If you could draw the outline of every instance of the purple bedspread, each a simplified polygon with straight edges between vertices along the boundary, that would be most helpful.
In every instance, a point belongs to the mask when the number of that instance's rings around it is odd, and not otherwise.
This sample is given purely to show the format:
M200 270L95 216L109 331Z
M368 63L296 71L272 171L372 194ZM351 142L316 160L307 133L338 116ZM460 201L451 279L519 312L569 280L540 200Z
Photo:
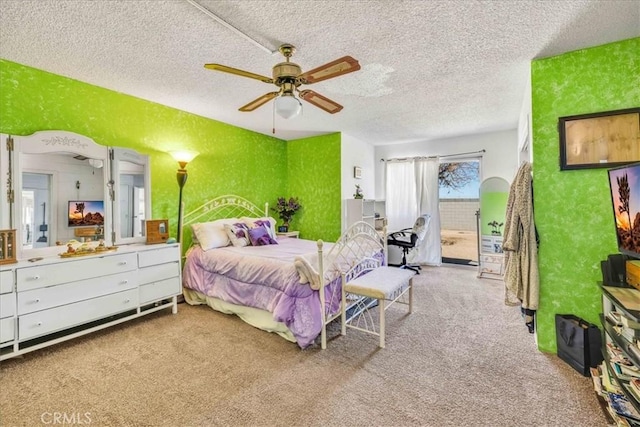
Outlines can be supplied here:
M238 247L231 246L204 251L199 247L192 248L187 257L183 273L183 286L209 296L214 297L234 304L262 309L273 313L273 319L286 325L293 334L301 348L309 346L320 333L322 326L319 292L312 290L308 284L302 284L293 262L295 256L317 252L317 242L302 239L284 238L279 240L277 245ZM330 313L338 313L341 296L339 276L329 286L325 287L326 305ZM324 244L325 254L330 249L331 244Z

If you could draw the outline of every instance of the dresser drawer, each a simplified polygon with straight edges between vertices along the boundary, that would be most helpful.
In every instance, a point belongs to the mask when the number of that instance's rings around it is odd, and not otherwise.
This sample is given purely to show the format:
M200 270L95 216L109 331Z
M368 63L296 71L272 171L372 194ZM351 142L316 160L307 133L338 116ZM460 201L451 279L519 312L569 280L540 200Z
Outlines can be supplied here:
M26 340L85 323L125 311L138 308L138 289L132 289L127 291L121 292L50 309L24 315L19 318L18 336L20 341Z
M179 276L174 278L162 280L155 283L140 286L140 304L142 304L175 296L181 293L181 285Z
M5 318L14 316L16 311L15 306L15 293L7 294L0 295L0 318Z
M139 267L144 267L167 263L167 262L180 261L180 246L176 245L177 246L160 247L157 249L149 250L145 250L138 253L138 257Z
M20 315L93 298L102 296L135 288L138 284L136 271L127 272L95 278L48 287L35 289L23 292L19 292L17 298L18 314Z
M13 278L13 269L8 271L4 271L0 272L0 294L12 292L14 279Z
M139 280L137 281L141 284L145 284L178 276L180 275L180 265L178 261L169 263L155 266L151 267L142 268L138 270Z
M133 270L137 269L137 261L135 253L129 253L116 255L91 257L87 258L47 265L16 269L16 276L17 290L21 291L70 282L74 282L86 279Z
M4 343L6 342L13 341L15 337L15 318L0 319L0 343Z

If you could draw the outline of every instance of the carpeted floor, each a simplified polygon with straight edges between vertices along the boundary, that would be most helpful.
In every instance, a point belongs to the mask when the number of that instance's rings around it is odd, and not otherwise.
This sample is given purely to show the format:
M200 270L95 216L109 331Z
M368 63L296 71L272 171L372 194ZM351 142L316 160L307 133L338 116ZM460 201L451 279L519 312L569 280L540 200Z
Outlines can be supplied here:
M387 348L378 349L377 338L350 330L346 337L339 336L339 325L333 326L328 349L323 351L316 347L303 350L275 335L255 329L235 317L217 313L204 306L192 307L181 303L178 314L161 313L0 363L0 426L53 424L54 418L98 426L490 426L606 426L606 421L600 410L589 378L584 378L555 356L539 353L516 308L503 306L503 286L500 281L476 279L477 268L456 266L424 267L421 275L416 277L415 312L408 317L404 306L392 307L387 313Z

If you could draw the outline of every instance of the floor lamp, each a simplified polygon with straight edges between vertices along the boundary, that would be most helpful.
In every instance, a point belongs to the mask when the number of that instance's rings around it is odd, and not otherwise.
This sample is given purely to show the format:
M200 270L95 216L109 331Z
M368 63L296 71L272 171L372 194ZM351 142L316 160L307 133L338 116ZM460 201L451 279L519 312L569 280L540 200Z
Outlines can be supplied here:
M187 180L188 176L186 169L186 165L195 158L198 154L197 152L187 151L173 151L169 153L179 164L179 168L176 175L179 188L179 200L178 221L177 236L176 238L177 242L181 242L182 232L183 207L182 196L183 188Z

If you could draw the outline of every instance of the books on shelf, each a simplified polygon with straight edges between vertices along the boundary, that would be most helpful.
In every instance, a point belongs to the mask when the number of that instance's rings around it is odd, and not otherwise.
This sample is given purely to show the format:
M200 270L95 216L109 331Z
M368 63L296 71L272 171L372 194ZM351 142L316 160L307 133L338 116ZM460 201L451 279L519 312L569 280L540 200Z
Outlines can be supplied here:
M621 417L609 406L607 406L607 411L608 413L614 421L615 422L614 426L617 427L631 427L631 425L627 420L626 418Z
M606 396L611 408L619 415L630 419L636 421L640 421L640 414L630 401L626 397L625 395L616 393L610 393Z
M590 367L590 372L594 386L594 389L598 395L602 395L603 393L602 382L601 374L599 368L600 367Z
M630 385L632 383L629 383L629 384L626 388L630 395L638 402L640 402L640 390L639 390L635 388Z
M601 379L603 391L610 393L619 393L622 391L616 382L612 378L610 373L606 366L604 366L604 361L600 368L601 373L602 371Z
M627 365L619 363L614 363L613 366L614 369L620 378L629 381L633 378L640 378L640 370L636 367L632 365Z
M637 330L640 329L640 323L628 318L629 317L623 316L621 314L620 318L621 322L624 327Z
M606 315L606 319L611 325L616 326L623 326L622 319L623 316L618 312L614 311L609 311Z
M633 364L625 355L619 347L612 343L607 343L607 349L609 356L609 358L612 363L616 363L621 364L627 366L632 366Z

